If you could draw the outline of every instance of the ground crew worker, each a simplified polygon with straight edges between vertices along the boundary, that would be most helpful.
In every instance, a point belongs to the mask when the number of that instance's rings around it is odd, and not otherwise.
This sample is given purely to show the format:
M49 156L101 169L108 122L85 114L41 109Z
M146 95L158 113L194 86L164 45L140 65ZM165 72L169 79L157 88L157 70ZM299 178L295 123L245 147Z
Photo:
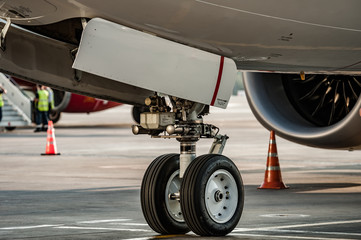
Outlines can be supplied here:
M48 114L49 106L48 102L49 94L45 86L42 85L38 90L36 94L36 98L34 100L36 108L36 130L35 128L34 132L44 131L47 131L48 125Z
M2 119L2 107L4 106L4 102L2 96L3 92L4 93L6 94L6 90L0 85L0 123Z
M50 116L51 112L54 108L55 107L54 96L53 90L49 87L46 87L46 91L47 90L49 94L48 99L48 103L49 107L48 112L48 119L50 119Z

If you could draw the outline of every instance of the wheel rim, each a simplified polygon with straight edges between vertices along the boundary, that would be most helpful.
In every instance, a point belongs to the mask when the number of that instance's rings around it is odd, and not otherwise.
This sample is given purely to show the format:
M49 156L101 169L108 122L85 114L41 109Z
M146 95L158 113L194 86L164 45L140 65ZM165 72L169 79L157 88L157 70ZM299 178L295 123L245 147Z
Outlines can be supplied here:
M181 184L181 180L179 177L179 170L176 170L170 177L167 183L166 188L165 195L165 199L167 210L170 215L175 221L180 222L184 222L184 219L181 210L180 200L178 199L171 199L171 194L179 193Z
M211 219L217 223L224 223L230 220L233 216L236 210L238 201L238 191L236 182L234 178L231 173L226 170L222 169L223 170L218 170L211 175L207 182L205 196L205 200L206 208Z

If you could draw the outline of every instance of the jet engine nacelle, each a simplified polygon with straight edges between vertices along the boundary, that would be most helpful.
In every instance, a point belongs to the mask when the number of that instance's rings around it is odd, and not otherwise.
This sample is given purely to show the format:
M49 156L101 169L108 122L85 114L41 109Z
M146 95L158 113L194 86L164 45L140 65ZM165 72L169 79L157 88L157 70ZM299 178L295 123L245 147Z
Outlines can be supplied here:
M247 72L244 77L244 86L249 104L255 116L262 125L270 130L275 130L278 135L286 139L297 143L314 147L333 149L361 149L361 118L360 114L361 104L360 96L361 88L361 81L355 76L327 75L311 75L304 78L300 75L292 74L258 73Z
M62 112L79 113L87 113L100 111L120 105L122 104L110 101L100 99L77 94L59 90L53 89L54 97L54 107L50 113L50 119L55 123L59 121Z

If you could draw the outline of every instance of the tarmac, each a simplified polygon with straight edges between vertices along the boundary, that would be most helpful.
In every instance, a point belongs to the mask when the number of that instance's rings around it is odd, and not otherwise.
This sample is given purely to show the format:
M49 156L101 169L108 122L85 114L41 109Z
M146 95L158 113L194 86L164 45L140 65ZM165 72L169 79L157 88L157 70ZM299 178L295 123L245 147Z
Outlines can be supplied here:
M210 237L199 237L191 232L185 235L169 236L162 236L149 229L143 217L140 204L140 186L143 174L151 161L161 154L179 152L179 143L171 139L151 139L148 135L133 136L130 126L134 123L131 116L131 106L125 105L119 107L90 115L82 114L63 114L62 118L55 126L56 146L60 156L40 156L45 151L46 133L34 133L32 128L19 128L10 132L0 132L0 239L126 239L130 240L157 239L217 239ZM277 148L284 183L291 188L284 190L260 190L256 188L263 182L267 156L269 132L256 121L248 106L243 92L233 97L227 110L212 108L210 115L205 117L205 122L219 126L222 133L230 136L223 154L232 159L240 170L245 186L245 206L240 222L233 232L224 239L361 239L361 163L360 152L337 151L311 148L292 143L276 136ZM197 144L197 154L206 154L213 140L200 140Z

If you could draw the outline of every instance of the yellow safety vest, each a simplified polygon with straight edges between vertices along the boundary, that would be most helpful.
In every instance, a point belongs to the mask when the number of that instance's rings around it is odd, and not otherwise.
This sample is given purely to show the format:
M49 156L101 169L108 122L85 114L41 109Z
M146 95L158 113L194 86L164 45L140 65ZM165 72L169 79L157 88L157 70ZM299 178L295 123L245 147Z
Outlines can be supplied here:
M4 106L4 102L2 96L2 94L0 94L0 107L3 107Z
M48 101L48 97L49 93L45 90L39 90L38 93L39 97L38 102L38 110L41 111L47 111L49 110Z

